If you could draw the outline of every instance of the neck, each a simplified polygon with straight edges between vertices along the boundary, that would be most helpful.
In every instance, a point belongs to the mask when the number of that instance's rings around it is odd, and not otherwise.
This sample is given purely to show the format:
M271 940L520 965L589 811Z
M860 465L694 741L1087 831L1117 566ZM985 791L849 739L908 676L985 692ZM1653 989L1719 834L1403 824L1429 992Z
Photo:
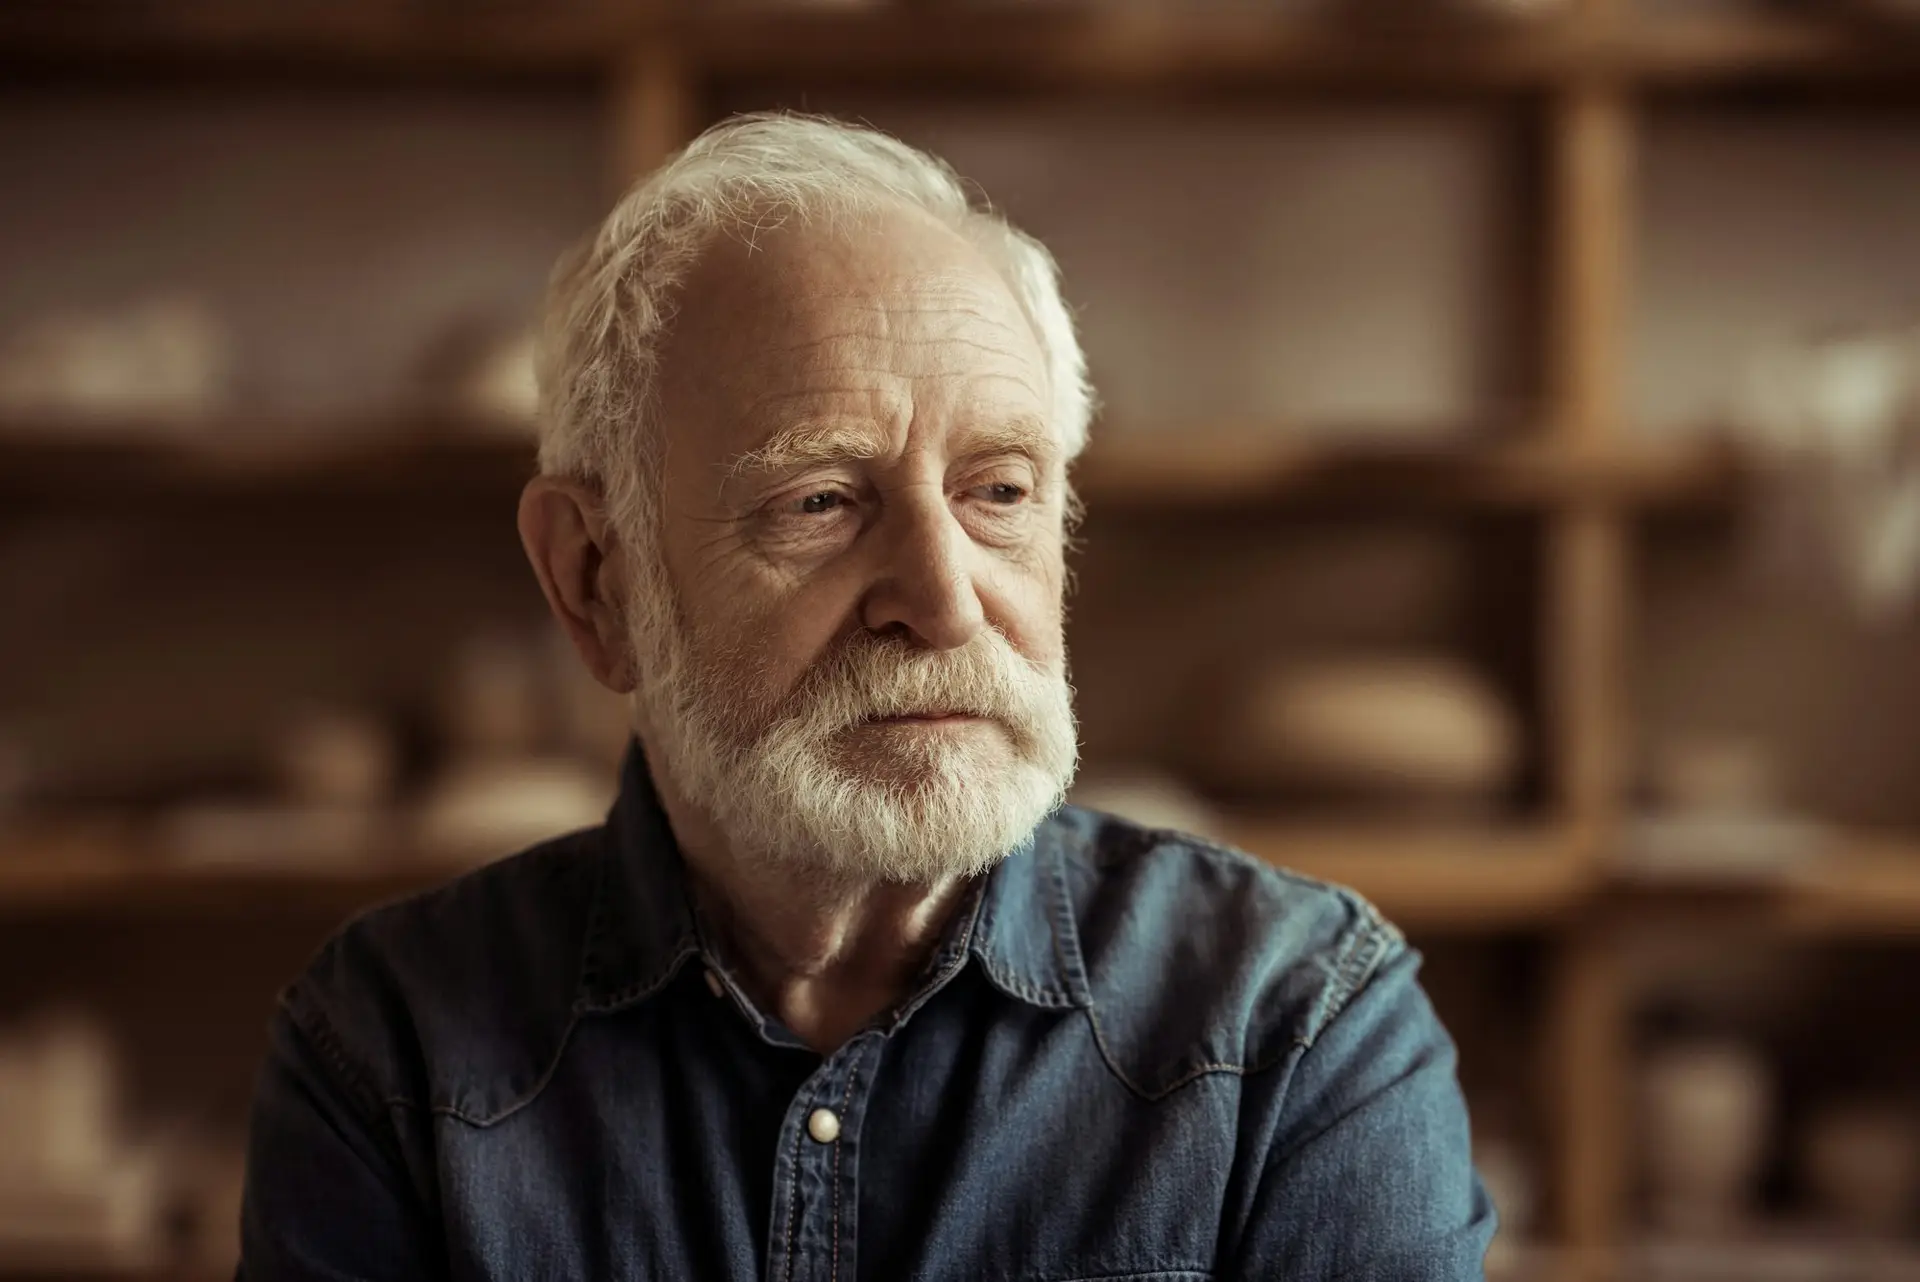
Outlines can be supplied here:
M878 1016L909 996L969 884L958 876L930 884L850 881L785 863L741 859L708 819L661 788L661 798L704 916L718 929L737 977L753 998L820 1054L830 1053Z

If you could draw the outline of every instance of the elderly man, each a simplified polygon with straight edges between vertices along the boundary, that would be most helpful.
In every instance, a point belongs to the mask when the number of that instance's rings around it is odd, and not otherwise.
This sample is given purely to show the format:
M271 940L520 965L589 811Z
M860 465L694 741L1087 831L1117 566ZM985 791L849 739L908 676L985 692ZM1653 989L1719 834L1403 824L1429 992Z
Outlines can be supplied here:
M885 136L819 119L752 116L717 126L630 193L556 277L542 355L542 470L521 499L520 532L547 601L597 679L630 697L637 740L607 826L568 836L350 924L283 995L254 1109L241 1276L253 1279L1199 1279L1452 1279L1478 1276L1493 1214L1473 1172L1451 1045L1413 977L1418 958L1365 901L1198 840L1061 805L1077 755L1062 633L1068 464L1086 439L1091 393L1052 261L1042 247L969 201L945 166Z

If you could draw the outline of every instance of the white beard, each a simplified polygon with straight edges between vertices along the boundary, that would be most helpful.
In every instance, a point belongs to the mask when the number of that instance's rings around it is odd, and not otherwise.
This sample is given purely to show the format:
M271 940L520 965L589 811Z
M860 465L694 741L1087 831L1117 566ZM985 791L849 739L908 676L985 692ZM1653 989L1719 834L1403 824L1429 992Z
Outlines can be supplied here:
M738 858L799 865L830 879L915 883L979 875L1010 853L1064 797L1077 763L1077 729L1064 668L1038 664L1019 656L1001 633L988 628L959 650L931 651L873 633L856 633L806 673L794 691L771 699L757 692L753 665L735 646L692 637L656 564L635 586L640 607L630 626L650 763L713 821ZM987 721L955 726L875 725L874 718L963 710Z

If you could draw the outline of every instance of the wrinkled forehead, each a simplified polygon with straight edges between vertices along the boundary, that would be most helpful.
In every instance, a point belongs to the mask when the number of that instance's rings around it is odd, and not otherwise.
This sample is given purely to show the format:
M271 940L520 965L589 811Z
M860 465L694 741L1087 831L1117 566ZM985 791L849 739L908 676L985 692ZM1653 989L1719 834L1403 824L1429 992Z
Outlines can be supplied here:
M669 451L744 453L810 416L884 419L961 410L984 423L1037 422L1048 432L1049 382L1045 354L1024 311L998 271L967 238L922 213L901 210L834 225L793 225L719 237L689 274L680 291L676 319L661 355L658 386Z

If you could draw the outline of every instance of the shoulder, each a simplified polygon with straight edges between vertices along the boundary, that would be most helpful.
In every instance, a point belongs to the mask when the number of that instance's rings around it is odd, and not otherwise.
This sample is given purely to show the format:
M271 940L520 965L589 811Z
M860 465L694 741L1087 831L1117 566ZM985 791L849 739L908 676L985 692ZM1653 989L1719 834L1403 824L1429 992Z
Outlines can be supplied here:
M1381 968L1407 950L1403 935L1364 898L1351 890L1279 869L1238 850L1193 835L1141 826L1109 814L1066 806L1050 822L1061 826L1064 878L1097 1029L1114 1068L1144 1094L1163 1093L1205 1072L1258 1072L1309 1046Z
M557 1056L571 1023L601 867L602 829L591 829L559 838L466 874L438 888L365 911L338 930L280 996L286 1015L349 1085L380 1107L411 1106L487 1121L534 1088Z

